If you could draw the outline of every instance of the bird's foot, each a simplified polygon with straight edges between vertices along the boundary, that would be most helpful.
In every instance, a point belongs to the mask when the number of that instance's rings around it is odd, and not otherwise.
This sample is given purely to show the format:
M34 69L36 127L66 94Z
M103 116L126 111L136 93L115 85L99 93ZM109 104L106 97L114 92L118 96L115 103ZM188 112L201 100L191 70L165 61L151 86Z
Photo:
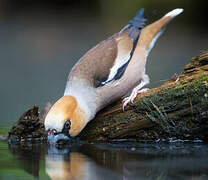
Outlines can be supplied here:
M130 96L123 99L122 103L123 105L122 106L123 112L125 107L129 102L133 104L135 102L133 102L137 95L137 94L146 92L150 89L149 88L145 88L140 90L140 89L136 87L137 88L134 88Z

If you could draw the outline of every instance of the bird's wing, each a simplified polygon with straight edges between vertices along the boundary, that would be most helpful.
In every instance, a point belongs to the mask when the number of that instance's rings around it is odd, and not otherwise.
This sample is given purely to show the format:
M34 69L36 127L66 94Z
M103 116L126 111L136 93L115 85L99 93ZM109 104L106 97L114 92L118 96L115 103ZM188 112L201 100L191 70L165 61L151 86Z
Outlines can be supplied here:
M131 58L131 53L133 50L133 39L129 38L127 32L127 31L120 33L119 33L114 36L113 41L115 44L114 48L115 47L114 51L117 53L111 61L113 62L109 68L108 67L107 73L104 73L105 75L103 78L103 72L101 71L97 73L99 73L98 77L102 77L101 79L98 79L97 87L102 86L112 81L117 80L121 78L125 70L127 65ZM108 56L106 56L106 61L108 60Z
M141 30L144 26L146 20L143 16L144 8L137 13L134 19L131 20L120 32L115 34L111 37L104 41L103 41L93 48L86 53L76 64L73 68L69 75L68 82L73 81L74 77L88 81L92 86L96 87L100 87L105 85L110 82L120 79L124 73L127 66L134 52Z
M68 82L72 81L75 78L73 77L88 81L89 82L95 87L101 86L103 83L107 83L107 81L114 79L117 73L119 68L123 66L126 62L128 62L133 46L132 39L128 37L128 33L125 31L121 33L117 33L110 38L106 39L108 40L103 41L93 48L86 53L75 65L70 73L68 78Z

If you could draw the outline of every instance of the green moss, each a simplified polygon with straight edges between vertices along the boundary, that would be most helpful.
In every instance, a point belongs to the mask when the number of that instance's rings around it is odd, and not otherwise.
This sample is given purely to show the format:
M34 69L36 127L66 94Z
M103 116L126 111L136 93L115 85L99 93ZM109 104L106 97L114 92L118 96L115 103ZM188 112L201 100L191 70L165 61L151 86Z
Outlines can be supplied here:
M208 82L208 76L206 75L202 75L204 76L200 76L196 81L197 82L205 82L203 81Z
M136 104L135 108L137 113L145 113L146 117L155 123L159 125L155 130L155 134L161 134L166 135L170 137L181 135L187 138L190 134L193 129L198 129L203 128L204 124L207 128L207 123L202 119L208 119L208 113L204 113L208 107L208 99L205 95L208 91L208 85L207 87L208 77L206 76L202 76L196 80L192 82L183 81L181 84L177 84L176 88L165 89L159 92L149 96L141 98ZM186 85L180 85L184 83ZM179 138L184 138L182 137L176 137Z
M175 88L177 89L182 87L183 86L179 83L177 84L176 84Z
M139 140L152 140L163 139L168 140L168 138L187 139L193 140L194 139L205 139L208 135L208 120L208 113L207 111L208 107L207 96L208 88L207 84L208 78L207 76L202 76L194 81L190 82L185 80L182 82L177 82L175 87L167 88L148 96L143 97L133 105L132 104L130 109L124 113L120 110L115 113L97 117L95 121L91 121L79 136L81 140L94 141L105 141L120 138L131 138ZM153 124L148 121L151 120ZM155 127L154 124L158 124ZM141 130L141 124L143 128Z
M186 80L184 80L179 83L183 84L187 84L189 82Z

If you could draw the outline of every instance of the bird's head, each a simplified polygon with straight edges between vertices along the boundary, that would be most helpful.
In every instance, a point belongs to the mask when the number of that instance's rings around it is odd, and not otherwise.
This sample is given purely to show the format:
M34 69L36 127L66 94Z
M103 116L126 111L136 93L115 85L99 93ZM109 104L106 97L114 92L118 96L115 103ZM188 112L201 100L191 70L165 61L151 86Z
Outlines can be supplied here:
M78 135L85 126L86 124L86 113L80 108L78 103L75 97L71 96L63 96L52 106L45 119L45 128L47 132L48 130L48 138L49 142L54 143L55 143L61 140L69 140L71 136L72 137Z

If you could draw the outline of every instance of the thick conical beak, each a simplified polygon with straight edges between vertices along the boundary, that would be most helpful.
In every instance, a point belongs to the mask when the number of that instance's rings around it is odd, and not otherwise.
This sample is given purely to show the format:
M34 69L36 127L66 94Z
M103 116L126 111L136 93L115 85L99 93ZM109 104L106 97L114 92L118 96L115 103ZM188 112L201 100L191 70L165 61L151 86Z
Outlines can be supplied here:
M49 144L64 144L70 141L70 137L69 137L63 133L55 133L54 130L49 130L48 133L48 140Z

